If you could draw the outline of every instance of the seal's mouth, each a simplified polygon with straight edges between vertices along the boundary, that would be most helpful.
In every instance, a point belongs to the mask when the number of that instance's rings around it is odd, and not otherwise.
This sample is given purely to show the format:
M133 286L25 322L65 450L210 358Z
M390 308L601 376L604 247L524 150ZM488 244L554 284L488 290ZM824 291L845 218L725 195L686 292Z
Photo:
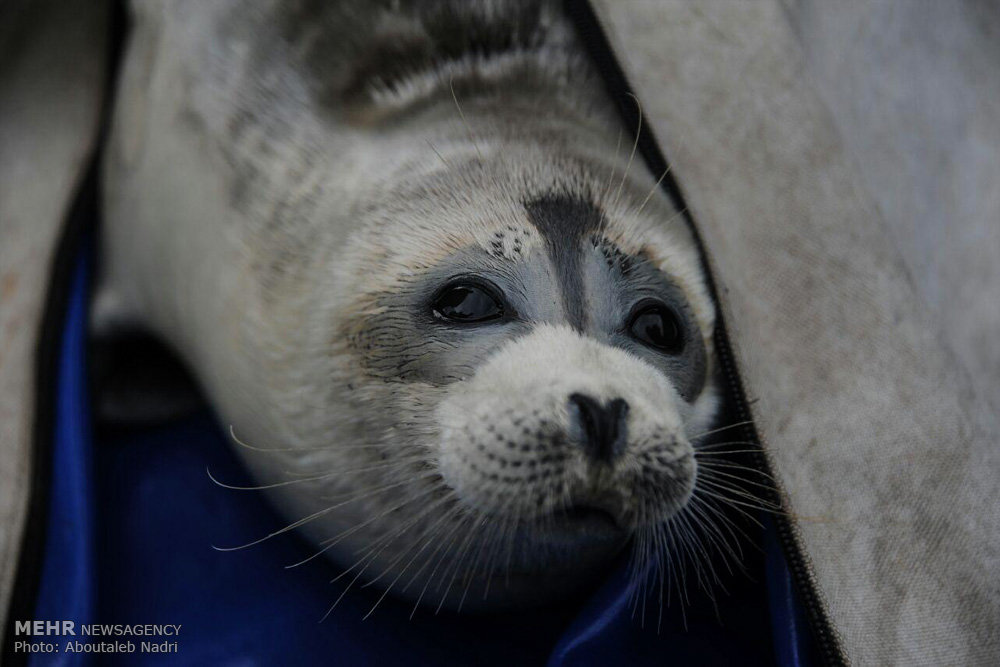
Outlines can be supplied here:
M612 505L589 501L578 501L554 510L546 516L541 518L542 529L546 536L546 541L557 542L562 540L608 542L618 542L627 538L630 531L622 515Z
M517 545L512 562L512 571L524 574L542 574L551 575L575 571L585 562L587 566L599 568L614 558L627 544L631 536L631 532L612 510L602 506L585 503L574 503L537 517L529 523L522 524L514 541Z

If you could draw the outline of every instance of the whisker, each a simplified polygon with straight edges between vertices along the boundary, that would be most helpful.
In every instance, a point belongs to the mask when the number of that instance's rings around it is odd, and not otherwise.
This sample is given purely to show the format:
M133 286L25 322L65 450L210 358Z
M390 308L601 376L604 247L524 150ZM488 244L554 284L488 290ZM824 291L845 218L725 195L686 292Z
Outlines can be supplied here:
M753 467L735 463L723 462L727 459L710 458L710 459L701 460L698 464L700 470L712 470L720 468L738 470L748 473L753 473L761 476L775 483L774 477L763 471ZM767 487L772 489L775 487Z
M218 551L227 552L241 550L261 543L267 540L295 529L328 513L350 502L345 500L345 502L324 508L313 513L263 537L248 543L234 547L223 547L213 546L212 548ZM428 492L436 490L433 486ZM311 560L315 555L305 560ZM296 563L293 567L301 563Z
M224 483L215 478L207 466L206 472L213 483L225 489L239 491L258 491L284 487L289 485L322 480L341 475L362 473L390 468L403 467L423 458L421 455L414 455L391 462L351 469L334 471L312 476L257 486L237 486Z
M429 139L425 140L429 147L441 161L446 167L451 168L450 163L445 159L434 145ZM452 91L452 92L454 96L454 91Z
M449 78L449 87L453 101L463 124L464 124L474 148L481 163L484 159L474 135L470 126L459 103L454 87L454 77Z
M699 476L699 481L711 485L717 490L729 492L736 497L742 498L748 501L760 503L762 508L765 507L773 509L777 509L779 505L771 500L763 498L748 490L719 477L725 473L714 471L702 470ZM737 477L734 477L742 483L752 484L750 482ZM772 487L764 486L769 492L773 492Z
M318 477L314 471L308 473L291 470L282 470L283 474L296 477L297 479L288 481L313 481L331 476L369 472L405 467L412 463L426 460L426 456L421 452L414 452L403 456L397 457L392 460L369 464L356 468L329 470L322 473L323 477Z
M619 127L618 137L613 161L612 162L612 168L603 194L601 199L606 200L611 190L611 186L616 172L618 156L621 145L621 142L623 133L623 129Z
M641 133L643 118L642 108L638 98L629 92L628 94L634 101L638 110L638 118L636 131L632 149L624 172L616 193L613 206L617 206L622 192L623 187L634 159L638 143Z
M432 543L436 534L432 534L399 572L368 612L361 620L365 620L371 615L390 592L394 586L410 567L418 556ZM449 520L461 511L454 507L452 511L441 516L431 527L434 527L446 520ZM363 587L370 586L398 563L398 560L387 566L384 572L374 579L365 584ZM406 550L402 555L404 556L410 550ZM430 529L424 533L425 535Z
M702 511L711 513L733 538L733 542L739 552L739 560L740 566L742 569L743 553L740 539L736 537L734 531L739 533L747 543L759 550L759 548L746 532L720 509L720 508L713 504L718 501L704 496L693 496L690 502Z
M443 558L439 558L434 567L428 576L424 585L411 613L410 618L412 619L434 577L438 569L444 560ZM452 534L467 523L472 521L472 514L464 516L462 521L457 522L448 535L449 540ZM446 543L442 541L435 553L441 549ZM411 585L417 575L418 577L420 570L418 572L407 586Z
M741 483L750 485L764 490L770 493L774 493L775 489L773 485L765 484L746 479L740 476L714 469L722 466L713 465L701 467L701 473L720 484L723 481L718 478L723 478L735 480Z
M482 525L486 518L485 516L480 516L478 521L468 532L462 546L461 545L459 555L455 560L453 565L450 569L454 570L447 587L442 595L441 599L435 612L436 615L441 611L461 566L469 547L472 543L472 539L476 532ZM447 576L447 568L443 576Z
M738 512L762 528L763 526L758 519L744 509L745 508L757 511L771 511L770 508L762 507L758 505L746 503L727 497L709 489L702 488L699 492L717 500L727 505L734 511Z
M689 440L693 441L693 440L724 431L735 428L752 424L753 420L747 420L738 422L721 427L706 431L690 437Z
M387 538L379 539L376 543L383 542L380 548L376 551L369 550L370 555L364 556L348 570L343 573L330 582L333 583L342 577L348 571L352 570L365 560L367 560L367 562L349 583L344 590L331 606L320 620L320 622L324 621L333 611L354 585L363 575L366 570L373 564L380 554L402 535L419 519L416 519ZM425 515L433 509L428 507L421 515Z
M710 451L705 451L695 447L694 456L698 459L706 459L706 460L718 458L725 460L729 455L742 454L753 454L762 452L758 449L724 450L716 452Z
M327 539L320 543L324 545L322 548L306 558L289 565L285 565L285 569L291 569L302 565L314 559L335 546L342 539L359 530L369 523L367 522L356 525L350 529L344 531L336 537L337 539ZM400 482L385 486L376 491L355 496L338 504L334 508L342 506L358 500L366 498L400 486L412 483L413 480L405 480ZM415 479L423 479L435 477L435 474L429 474ZM433 488L439 488L441 485L437 485Z
M670 172L672 168L672 163L664 171L655 183L641 203L635 214L638 218L653 195L658 189L665 178Z
M699 524L707 530L712 531L716 537L715 545L722 552L730 557L743 570L743 553L738 541L735 542L735 548L731 545L719 526L706 511L703 506L691 502L689 506L692 517L697 517ZM729 558L723 558L728 571L732 574L732 569L730 566ZM730 534L735 541L735 535L730 531Z
M396 564L403 559L406 555L427 533L432 531L437 525L450 517L460 514L462 510L461 506L453 506L429 526L423 529L419 536L414 539L414 543L408 548L398 555L389 564L384 572L364 584L361 588L366 588L374 584L382 578ZM407 525L400 529L400 531L407 530L425 517L430 515L431 511L443 503L439 502L434 506L423 512L414 520Z

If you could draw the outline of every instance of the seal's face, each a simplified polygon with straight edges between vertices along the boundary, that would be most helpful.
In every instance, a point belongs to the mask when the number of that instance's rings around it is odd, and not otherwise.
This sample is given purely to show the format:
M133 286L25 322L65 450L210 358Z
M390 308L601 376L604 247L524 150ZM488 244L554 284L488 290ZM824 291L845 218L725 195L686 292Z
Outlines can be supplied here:
M711 314L691 240L659 198L643 202L651 184L627 181L619 194L607 175L585 161L535 162L538 174L524 174L532 156L507 157L481 160L410 177L364 212L369 219L339 276L351 286L335 314L334 356L350 383L342 397L384 461L402 461L398 474L421 478L411 494L421 500L399 508L399 495L384 497L377 509L405 516L413 531L388 550L402 559L431 562L447 551L469 579L521 573L562 589L614 556L633 533L666 522L685 505L694 487L697 466L689 439L705 429L716 406L710 368ZM441 553L421 551L422 540L429 540ZM463 540L475 532L475 556ZM419 510L432 504L436 509L423 518ZM389 242L393 236L412 240L404 244Z

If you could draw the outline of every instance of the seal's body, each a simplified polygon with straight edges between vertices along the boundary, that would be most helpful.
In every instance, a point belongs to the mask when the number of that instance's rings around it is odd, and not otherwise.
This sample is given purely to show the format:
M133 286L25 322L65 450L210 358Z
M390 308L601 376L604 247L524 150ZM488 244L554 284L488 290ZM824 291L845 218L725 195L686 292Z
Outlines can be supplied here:
M715 317L693 241L650 175L633 162L619 121L567 24L551 2L190 2L138 2L104 172L103 309L162 334L190 364L224 422L248 445L238 451L291 521L353 576L409 597L500 606L550 599L576 588L638 534L650 550L662 542L658 529L689 502L697 471L690 439L707 429L716 407L711 340Z

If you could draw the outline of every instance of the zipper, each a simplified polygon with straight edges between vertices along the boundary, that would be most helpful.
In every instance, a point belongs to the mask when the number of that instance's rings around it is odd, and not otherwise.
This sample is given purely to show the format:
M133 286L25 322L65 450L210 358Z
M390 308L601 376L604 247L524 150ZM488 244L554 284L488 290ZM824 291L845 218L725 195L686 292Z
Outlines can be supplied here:
M805 608L806 618L820 658L824 665L847 665L848 661L818 591L811 565L804 554L796 527L788 517L782 514L776 514L771 516L777 531L777 536L795 587L798 599ZM565 11L604 81L608 93L617 105L625 128L639 128L638 110L628 101L635 97L626 76L611 47L589 0L564 0ZM715 338L716 351L727 387L727 397L740 422L745 422L740 430L744 439L751 444L750 462L756 471L773 478L773 472L752 417L744 387L736 367L729 335L721 312L717 311ZM718 304L718 289L711 271L704 243L672 170L668 170L668 163L648 124L642 124L636 139L638 149L651 173L656 174L666 173L661 186L683 218L693 234L707 278L710 293ZM780 507L784 506L780 491L772 486L769 501Z
M847 665L848 662L819 595L811 565L804 554L796 527L786 515L776 513L770 517L777 531L777 536L795 587L798 600L804 605L807 619L818 652L824 665ZM717 321L715 337L718 358L729 389L727 396L736 412L738 421L744 423L740 429L744 438L751 443L753 451L749 456L752 466L759 472L773 479L774 475L752 417L741 379L736 369L729 337L724 321L719 317ZM783 499L777 488L772 487L768 501L784 509ZM694 232L704 263L706 259L699 235ZM710 291L715 297L715 281L709 274Z

